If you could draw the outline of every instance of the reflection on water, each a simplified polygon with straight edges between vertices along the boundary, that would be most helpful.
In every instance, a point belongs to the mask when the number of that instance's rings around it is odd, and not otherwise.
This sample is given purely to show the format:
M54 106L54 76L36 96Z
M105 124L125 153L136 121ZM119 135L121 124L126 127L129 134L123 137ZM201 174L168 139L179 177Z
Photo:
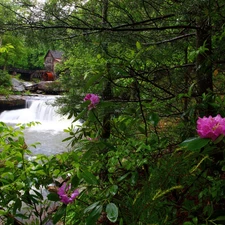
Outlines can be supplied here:
M26 128L25 132L24 132L26 144L28 145L30 150L35 154L42 153L40 154L50 155L59 153L64 151L68 151L70 149L67 146L69 142L63 142L61 141L69 136L62 130L66 129L71 126L72 121L64 117L60 116L57 112L57 108L50 105L51 102L56 98L55 96L47 97L42 98L28 98L26 104L27 108L22 109L5 111L0 114L0 120L10 125L14 125L18 123L28 123L34 121L42 123L30 128ZM42 144L36 145L36 148L29 146L34 143L39 142ZM76 125L81 125L78 121Z

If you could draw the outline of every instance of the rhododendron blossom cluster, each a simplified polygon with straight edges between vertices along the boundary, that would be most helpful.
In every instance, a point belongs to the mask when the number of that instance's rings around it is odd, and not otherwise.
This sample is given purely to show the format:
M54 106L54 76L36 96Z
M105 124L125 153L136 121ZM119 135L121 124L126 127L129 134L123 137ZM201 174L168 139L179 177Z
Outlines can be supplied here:
M87 94L83 100L86 101L90 100L91 102L88 106L88 110L90 110L96 107L97 103L98 104L100 100L98 95L92 94Z
M62 202L67 205L68 204L73 202L79 194L79 191L77 189L70 193L71 185L67 185L67 183L63 183L63 185L59 188L57 193L58 193L61 203Z
M210 116L208 117L198 118L197 123L197 131L198 135L202 138L209 138L213 140L213 141L221 135L224 135L225 137L225 118L223 118L219 115L218 115L215 117Z

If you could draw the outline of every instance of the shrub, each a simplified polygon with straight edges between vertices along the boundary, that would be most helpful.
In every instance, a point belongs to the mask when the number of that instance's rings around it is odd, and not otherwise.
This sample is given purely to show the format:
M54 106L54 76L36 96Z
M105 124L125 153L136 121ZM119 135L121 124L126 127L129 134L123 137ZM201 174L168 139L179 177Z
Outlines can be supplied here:
M0 70L0 82L1 86L8 88L11 87L11 77L6 71L2 70Z

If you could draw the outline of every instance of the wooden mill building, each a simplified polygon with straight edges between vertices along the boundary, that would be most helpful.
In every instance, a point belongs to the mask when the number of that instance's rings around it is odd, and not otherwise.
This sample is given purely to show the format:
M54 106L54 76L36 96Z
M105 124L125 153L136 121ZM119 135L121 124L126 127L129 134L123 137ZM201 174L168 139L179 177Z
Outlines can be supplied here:
M22 79L27 80L32 80L37 79L45 81L52 81L56 79L56 72L55 70L56 64L61 62L63 53L60 51L52 50L48 50L48 51L44 57L44 67L42 70L41 68L38 70L30 70L15 68L9 68L8 71L11 74L17 74L17 73L21 74Z
M62 60L62 54L64 54L60 51L52 50L48 50L44 58L44 70L38 70L34 72L31 76L31 80L34 80L32 79L37 78L46 81L52 81L56 79L56 75L55 68L56 64L61 62Z
M61 51L49 50L46 54L44 58L44 62L45 70L50 72L54 72L52 73L55 74L55 68L56 64L62 61L62 55L63 53Z

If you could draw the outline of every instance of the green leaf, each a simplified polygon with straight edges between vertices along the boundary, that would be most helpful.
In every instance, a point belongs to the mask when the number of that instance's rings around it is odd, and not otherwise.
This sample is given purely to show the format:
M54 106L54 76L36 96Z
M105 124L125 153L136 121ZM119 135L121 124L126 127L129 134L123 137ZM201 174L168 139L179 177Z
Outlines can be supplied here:
M2 178L9 181L14 181L14 176L12 172L5 172L7 173L3 173L1 174L1 178Z
M40 200L43 200L43 196L40 192L33 189L32 190Z
M115 196L118 190L118 186L116 185L112 185L114 186L111 186L109 190L110 194L114 196L114 194Z
M116 147L108 142L102 142L105 146L109 148L109 150L116 151L117 151L117 148L114 148Z
M139 127L138 125L138 130L142 133L144 134L145 132L145 128L143 124L142 123Z
M141 45L140 42L137 41L136 44L137 49L140 50L141 49Z
M216 221L225 221L225 216L220 216L215 219L213 220Z
M129 175L130 175L130 172L127 173L123 175L124 176L119 177L117 181L119 182L123 180Z
M99 204L99 200L98 202L96 202L89 206L84 210L84 213L87 213L91 211L95 208L97 208L95 207Z
M223 140L224 136L225 135L220 135L214 142L214 144L218 144L219 142Z
M198 218L196 217L195 216L192 220L195 225L199 224L198 223Z
M80 178L79 180L78 176L75 175L75 177L74 175L71 181L72 187L73 189L77 188L78 184L79 186Z
M191 222L189 221L185 222L184 221L183 225L195 225Z
M84 88L85 88L85 90L89 89L96 81L99 81L99 78L102 77L102 73L95 73L97 74L92 75L94 74L91 75L86 84Z
M96 223L96 222L100 216L102 211L102 206L100 205L95 208L94 209L87 218L86 221L86 225L95 225Z
M3 210L0 210L0 216L3 216L7 214L7 212Z
M6 161L5 164L6 167L14 168L14 163L10 161Z
M189 87L188 91L188 95L187 93L188 97L191 97L193 89L193 88L195 85L195 83L194 83Z
M108 108L109 109L111 107L115 106L115 103L113 102L109 102L105 100L104 102L102 101L99 102L101 103L97 104L103 108Z
M49 193L47 196L48 200L53 201L59 201L60 199L57 193Z
M13 213L16 214L17 209L19 212L22 206L22 201L18 198L17 198L13 207Z
M21 213L17 213L15 214L17 218L18 217L21 219L26 219L24 220L29 219L29 216L25 215Z
M199 150L207 145L210 141L210 139L205 139L197 137L198 138L194 138L188 139L181 143L182 148L183 147L187 147L188 150L194 151Z
M55 224L65 215L66 211L66 209L67 205L63 204L56 212L53 218L53 223Z
M77 117L72 121L75 122L82 118L85 114L87 110L86 108L81 112L79 113ZM87 103L86 105L88 106L88 101L84 102Z
M75 137L70 136L72 137L68 137L62 140L62 142L65 142L74 138Z
M89 184L96 185L98 184L98 181L94 175L87 170L83 170L80 172L80 176Z
M113 223L117 221L118 215L118 210L117 206L113 203L109 203L106 207L107 218L112 222L113 222Z
M98 121L96 116L92 111L92 110L88 112L88 119L87 120L91 122L93 122Z

